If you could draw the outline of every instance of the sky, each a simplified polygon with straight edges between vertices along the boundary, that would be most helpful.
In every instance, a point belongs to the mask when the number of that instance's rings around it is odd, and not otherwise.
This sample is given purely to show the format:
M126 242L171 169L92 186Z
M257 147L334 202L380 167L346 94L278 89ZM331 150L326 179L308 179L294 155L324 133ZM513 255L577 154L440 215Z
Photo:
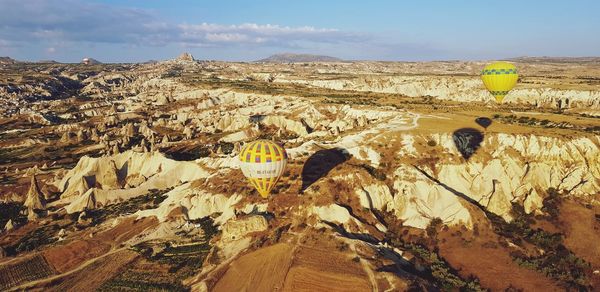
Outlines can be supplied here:
M405 1L303 0L292 1L276 0L221 1L103 0L0 0L0 55L28 61L53 60L64 62L79 62L82 58L91 57L103 62L136 62L171 59L184 52L191 52L197 60L253 61L277 53L298 53L327 55L352 60L420 61L439 60L489 60L525 56L600 56L600 1L591 0L557 1L471 1L463 0L447 1L439 0Z

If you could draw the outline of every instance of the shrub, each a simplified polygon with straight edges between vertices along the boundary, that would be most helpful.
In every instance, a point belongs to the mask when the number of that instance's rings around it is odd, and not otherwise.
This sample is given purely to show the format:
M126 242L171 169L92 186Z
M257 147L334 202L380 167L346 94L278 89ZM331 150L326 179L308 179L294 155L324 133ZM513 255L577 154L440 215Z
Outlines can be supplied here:
M364 164L359 165L364 169L372 176L379 180L383 181L387 178L385 172L379 169L377 169L367 164L362 163Z
M434 237L437 235L438 229L443 223L443 221L441 218L437 217L436 217L432 219L429 224L426 228L426 232L428 236L433 238Z

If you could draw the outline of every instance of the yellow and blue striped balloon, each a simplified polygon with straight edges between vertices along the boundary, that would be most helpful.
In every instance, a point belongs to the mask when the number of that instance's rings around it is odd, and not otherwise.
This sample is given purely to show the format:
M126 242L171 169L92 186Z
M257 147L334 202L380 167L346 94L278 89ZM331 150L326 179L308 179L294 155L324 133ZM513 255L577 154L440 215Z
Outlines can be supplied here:
M494 63L487 65L483 70L481 74L481 78L485 86L492 95L494 96L498 103L502 103L503 99L516 84L519 76L518 76L516 68L513 64L506 62L494 62Z
M242 149L239 155L240 167L243 173L257 190L263 198L267 198L269 194L283 173L287 162L287 154L284 148L269 140L256 140L245 145Z

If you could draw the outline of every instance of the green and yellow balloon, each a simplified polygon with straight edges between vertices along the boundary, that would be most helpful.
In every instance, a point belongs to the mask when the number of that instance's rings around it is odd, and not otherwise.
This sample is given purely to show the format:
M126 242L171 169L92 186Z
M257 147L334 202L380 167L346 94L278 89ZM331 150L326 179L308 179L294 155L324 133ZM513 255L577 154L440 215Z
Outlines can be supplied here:
M518 76L516 68L513 64L506 62L494 62L494 63L487 65L483 70L481 74L481 78L486 88L495 98L498 103L502 103L503 99L516 84L519 76Z

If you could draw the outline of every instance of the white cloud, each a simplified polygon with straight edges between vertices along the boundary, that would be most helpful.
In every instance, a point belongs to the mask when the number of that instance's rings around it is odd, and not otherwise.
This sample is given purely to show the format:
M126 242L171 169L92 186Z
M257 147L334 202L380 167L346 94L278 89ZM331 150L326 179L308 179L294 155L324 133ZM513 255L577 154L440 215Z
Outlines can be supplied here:
M250 40L250 37L246 35L238 33L209 33L205 35L206 40L213 42L246 42Z
M231 43L250 44L248 43L277 45L286 46L292 46L296 42L336 43L337 42L356 42L364 39L364 36L360 36L342 32L336 29L318 28L308 26L294 27L266 24L247 23L238 25L225 25L206 23L199 24L182 24L177 26L179 34L179 41L186 44L192 44Z
M327 43L358 42L366 37L329 28L317 28L309 26L294 27L269 24L246 23L242 24L219 24L211 23L187 24L169 23L149 11L74 0L0 0L2 15L0 19L0 39L26 43L63 41L68 42L111 43L150 46L164 46L175 43L187 46L216 46L242 44L250 44L285 47L293 47L299 42Z

